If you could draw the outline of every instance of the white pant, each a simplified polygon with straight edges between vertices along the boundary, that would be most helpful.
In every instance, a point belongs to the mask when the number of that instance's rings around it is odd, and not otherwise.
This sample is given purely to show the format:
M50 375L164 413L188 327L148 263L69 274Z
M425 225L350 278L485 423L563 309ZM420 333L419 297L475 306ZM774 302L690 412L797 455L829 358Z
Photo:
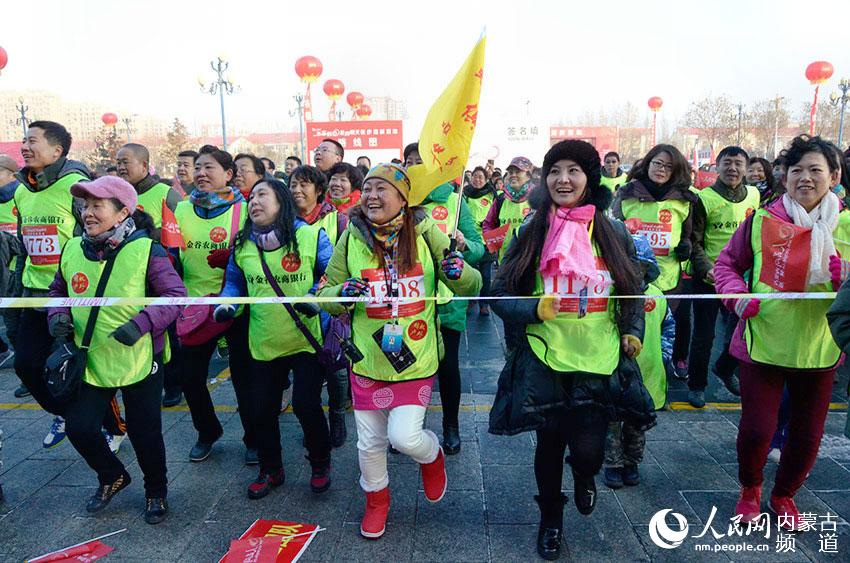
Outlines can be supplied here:
M360 485L365 492L374 492L386 488L389 483L387 467L387 447L388 441L400 452L409 456L418 463L425 464L433 462L439 453L439 442L436 435L423 427L427 407L412 405L404 405L392 409L374 410L354 410L357 427L359 463L361 472Z

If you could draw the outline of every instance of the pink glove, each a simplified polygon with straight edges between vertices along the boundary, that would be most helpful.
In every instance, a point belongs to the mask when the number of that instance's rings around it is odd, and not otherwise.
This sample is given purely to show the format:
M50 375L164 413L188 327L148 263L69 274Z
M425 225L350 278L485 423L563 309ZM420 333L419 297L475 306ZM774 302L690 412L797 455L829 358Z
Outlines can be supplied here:
M831 279L833 287L836 291L850 276L850 261L844 260L837 255L829 256L829 270L831 275Z
M745 320L756 316L760 310L760 299L756 298L743 298L737 300L734 307L735 312L739 318Z

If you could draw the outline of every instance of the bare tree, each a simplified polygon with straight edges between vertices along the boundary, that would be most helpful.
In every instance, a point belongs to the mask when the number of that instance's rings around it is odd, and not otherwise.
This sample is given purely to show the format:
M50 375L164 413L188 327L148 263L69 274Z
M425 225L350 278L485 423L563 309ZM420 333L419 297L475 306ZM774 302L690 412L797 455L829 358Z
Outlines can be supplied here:
M759 100L753 103L747 113L747 129L751 140L750 151L752 155L760 155L772 157L774 153L774 143L780 131L790 126L790 113L787 107L787 103L784 98L777 97L772 99Z
M699 100L691 103L690 107L683 119L684 124L699 131L700 138L705 140L713 150L721 144L726 144L732 140L737 130L737 107L730 102L725 96L713 96L709 95Z

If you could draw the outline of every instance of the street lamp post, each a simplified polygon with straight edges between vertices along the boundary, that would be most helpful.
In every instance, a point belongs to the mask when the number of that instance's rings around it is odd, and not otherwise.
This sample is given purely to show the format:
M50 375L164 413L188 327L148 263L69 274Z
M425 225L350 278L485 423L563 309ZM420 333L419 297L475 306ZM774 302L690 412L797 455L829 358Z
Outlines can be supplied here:
M304 133L303 113L302 109L305 96L299 93L293 97L298 107L297 113L299 122L301 157L302 162L306 162L305 142ZM295 116L291 110L289 113L290 117Z
M131 142L131 135L132 131L131 126L132 121L131 117L126 117L122 119L122 121L125 126L127 134L127 143Z
M29 108L24 103L23 99L19 97L18 104L15 109L19 112L20 116L21 117L16 120L18 124L22 126L23 136L26 137L27 128L29 123L26 113Z
M216 61L211 61L210 65L212 69L216 74L216 80L209 84L205 84L202 78L198 80L201 90L207 92L211 95L219 94L220 100L220 106L223 150L227 150L226 124L225 119L224 98L224 94L233 94L236 88L235 84L229 78L224 75L229 66L223 55L219 55Z
M839 105L839 116L840 114L838 137L837 143L839 147L843 149L843 136L845 109L847 104L850 99L850 79L844 78L840 80L838 88L841 92L840 96L837 92L831 92L830 99L833 104Z
M785 98L777 95L774 99L774 130L773 153L773 158L776 159L778 155L779 151L778 147L779 141L779 136L778 132L779 126L779 116L782 102Z

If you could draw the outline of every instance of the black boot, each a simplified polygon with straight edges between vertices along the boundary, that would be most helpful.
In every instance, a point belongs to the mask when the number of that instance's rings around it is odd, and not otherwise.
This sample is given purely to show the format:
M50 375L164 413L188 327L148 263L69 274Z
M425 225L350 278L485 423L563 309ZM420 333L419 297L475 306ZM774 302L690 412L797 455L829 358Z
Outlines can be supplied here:
M541 513L537 542L537 552L544 560L554 560L559 559L563 534L563 507L567 500L566 494L560 493L558 497L551 499L544 499L539 495L535 495L534 499L538 503Z
M459 428L457 424L443 424L443 439L442 446L445 455L454 455L460 452L461 446L461 441L459 435Z
M573 470L574 490L574 500L577 508L581 514L588 515L592 513L595 507L597 496L597 491L594 476L584 477L578 475Z
M329 419L330 441L333 448L341 447L345 443L347 435L347 431L345 419L345 411L329 410Z

